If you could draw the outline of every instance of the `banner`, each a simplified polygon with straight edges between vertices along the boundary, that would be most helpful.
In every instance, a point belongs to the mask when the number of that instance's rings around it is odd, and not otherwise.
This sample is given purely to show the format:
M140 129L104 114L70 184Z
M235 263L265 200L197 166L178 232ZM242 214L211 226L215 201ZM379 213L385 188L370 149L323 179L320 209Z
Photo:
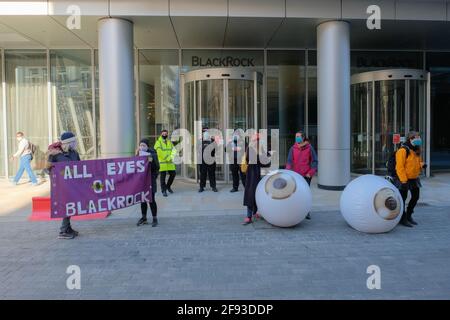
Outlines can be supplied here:
M124 158L91 160L54 163L50 176L51 180L51 218L61 218L73 216L91 214L125 208L145 201L152 202L150 162L148 157L130 157Z

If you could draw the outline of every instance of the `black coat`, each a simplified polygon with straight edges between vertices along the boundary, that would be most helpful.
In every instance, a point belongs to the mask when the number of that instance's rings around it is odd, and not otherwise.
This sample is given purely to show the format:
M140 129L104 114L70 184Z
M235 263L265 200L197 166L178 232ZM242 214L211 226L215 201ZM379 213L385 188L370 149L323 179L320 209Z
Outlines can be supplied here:
M157 192L157 179L159 172L160 167L157 154L155 150L153 148L149 147L150 148L146 151L151 154L152 160L150 163L151 174L152 178L152 192L155 193ZM139 151L138 153L135 155L139 155Z
M253 164L248 164L248 166L246 174L246 178L243 205L250 207L256 207L256 199L255 197L257 186L261 179L261 167L270 167L270 163L268 164L262 164L259 155L257 157L257 163ZM250 153L255 153L254 148L247 148L246 153L246 162L249 163Z

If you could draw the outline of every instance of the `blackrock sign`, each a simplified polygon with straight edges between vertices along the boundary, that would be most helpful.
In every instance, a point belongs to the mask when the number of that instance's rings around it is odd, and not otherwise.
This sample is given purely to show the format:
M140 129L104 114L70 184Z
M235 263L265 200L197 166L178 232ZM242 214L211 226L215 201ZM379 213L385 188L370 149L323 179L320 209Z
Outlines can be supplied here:
M192 66L195 67L253 67L255 66L253 58L237 58L230 56L224 57L204 58L197 56L192 56Z

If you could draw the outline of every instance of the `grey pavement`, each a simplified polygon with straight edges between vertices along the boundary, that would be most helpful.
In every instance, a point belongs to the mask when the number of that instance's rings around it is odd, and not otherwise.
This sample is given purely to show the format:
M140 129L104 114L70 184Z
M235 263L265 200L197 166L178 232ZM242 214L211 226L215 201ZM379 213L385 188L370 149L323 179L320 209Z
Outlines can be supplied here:
M207 192L198 194L194 185L178 181L174 187L175 193L167 198L157 195L160 225L154 229L150 225L138 227L139 206L122 210L103 220L73 222L73 227L81 233L76 240L57 240L59 221L27 222L30 211L29 195L45 195L45 185L34 188L26 185L1 188L11 196L1 195L7 200L15 199L15 206L12 210L7 203L0 204L0 272L0 299L450 299L450 208L448 196L443 196L450 186L450 179L445 175L424 182L423 196L414 214L420 225L411 229L398 226L390 233L374 235L357 232L349 227L338 211L339 192L319 191L313 185L314 201L312 220L306 220L294 228L276 228L262 221L246 226L241 225L245 210L242 206L242 192L231 194L228 186L219 186L220 193ZM69 290L65 284L70 275L65 272L70 265L79 265L81 272L81 290ZM371 265L378 265L381 271L381 289L368 290L367 285L367 268Z

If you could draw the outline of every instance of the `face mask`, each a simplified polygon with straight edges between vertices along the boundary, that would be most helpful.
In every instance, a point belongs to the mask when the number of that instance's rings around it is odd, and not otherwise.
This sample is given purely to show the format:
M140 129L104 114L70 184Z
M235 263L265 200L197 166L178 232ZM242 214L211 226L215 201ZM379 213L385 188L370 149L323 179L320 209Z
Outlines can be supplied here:
M24 138L20 137L17 137L17 141L21 142L20 141Z
M411 143L412 145L417 147L422 145L422 141L421 138L416 138L412 140Z
M162 135L163 140L164 139L167 139L168 136L166 135Z
M208 132L204 132L203 135L203 140L209 140L210 138L209 133Z
M295 139L296 143L302 143L303 141L302 137L301 136L297 136Z
M139 150L142 151L147 151L148 148L145 146L139 146Z
M233 136L233 141L236 142L238 141L238 136Z

